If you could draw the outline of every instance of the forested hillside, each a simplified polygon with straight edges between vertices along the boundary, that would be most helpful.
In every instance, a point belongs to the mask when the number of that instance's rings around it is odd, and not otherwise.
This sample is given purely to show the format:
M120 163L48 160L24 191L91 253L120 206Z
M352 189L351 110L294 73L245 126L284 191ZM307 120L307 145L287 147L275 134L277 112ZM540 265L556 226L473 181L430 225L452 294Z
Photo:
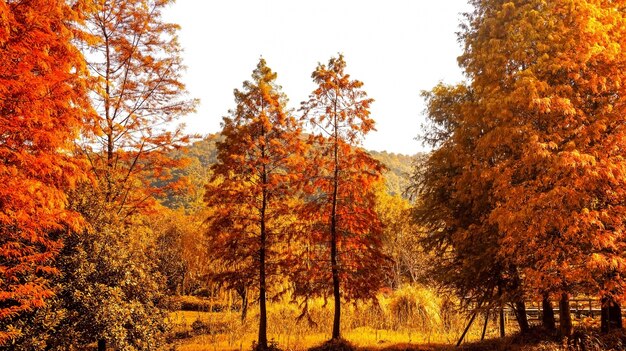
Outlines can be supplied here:
M406 155L394 153L390 153L385 151L367 151L370 155L386 166L387 170L384 174L386 184L388 192L392 195L398 195L406 197L407 193L407 189L410 185L410 178L416 162L420 160L423 154L410 155Z
M172 159L185 159L187 164L180 169L173 170L174 175L173 180L184 178L187 187L184 193L179 192L170 192L162 198L163 204L171 208L183 207L188 209L197 206L201 206L205 183L210 171L210 167L217 162L217 153L216 142L222 139L219 133L209 135L183 148L172 153ZM388 169L383 173L387 190L390 195L398 195L406 198L406 191L410 184L410 180L415 161L423 154L418 154L411 156L381 151L367 151L373 158L381 162Z

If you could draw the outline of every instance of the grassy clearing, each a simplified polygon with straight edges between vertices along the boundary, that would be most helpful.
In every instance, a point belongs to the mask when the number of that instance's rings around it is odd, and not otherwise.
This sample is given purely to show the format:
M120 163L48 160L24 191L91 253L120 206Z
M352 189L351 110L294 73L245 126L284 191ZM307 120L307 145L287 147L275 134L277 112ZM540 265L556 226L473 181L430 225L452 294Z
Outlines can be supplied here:
M416 287L406 287L386 296L380 296L377 303L362 303L345 306L342 317L343 337L356 347L374 350L401 347L405 349L425 349L441 350L457 341L467 321L467 317L456 312L454 302L437 296L432 290ZM221 350L249 350L256 339L257 329L258 313L252 305L248 319L241 324L240 315L235 311L211 312L199 312L183 311L173 312L170 317L176 333L181 337L170 345L177 351ZM332 315L332 306L320 300L309 305L312 320L317 324L309 324L306 320L296 321L300 311L296 305L283 301L272 303L268 310L268 338L283 350L305 350L321 344L330 338ZM480 340L483 323L478 318L466 337L468 342ZM498 331L495 318L491 318L486 334L487 338L497 338ZM508 333L516 331L514 324L508 323Z

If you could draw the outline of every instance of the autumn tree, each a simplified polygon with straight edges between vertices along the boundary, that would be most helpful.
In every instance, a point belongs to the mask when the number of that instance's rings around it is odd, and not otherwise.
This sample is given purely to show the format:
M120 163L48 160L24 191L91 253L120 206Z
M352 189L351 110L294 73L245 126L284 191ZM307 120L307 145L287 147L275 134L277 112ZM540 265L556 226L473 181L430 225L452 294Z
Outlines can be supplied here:
M152 185L157 179L170 177L168 169L180 165L180 161L169 157L169 152L189 139L175 123L178 118L194 110L196 101L185 99L186 90L179 77L184 68L177 36L178 25L164 22L162 18L162 10L174 0L129 0L123 1L101 0L96 2L96 9L87 21L87 30L95 37L85 48L91 73L96 78L92 88L93 104L99 114L94 127L97 131L94 138L88 138L83 145L98 182L102 196L112 206L111 210L124 215L148 208L154 204L154 196L162 191Z
M107 214L110 218L104 217L99 213L104 205L97 203L104 200L87 191L90 187L85 187L85 191L71 197L71 206L84 214L89 223L95 222L93 216L97 216L99 222L88 230L67 235L63 239L65 244L55 265L63 272L54 280L60 295L54 305L58 325L53 332L55 336L48 341L46 347L50 349L67 350L73 347L84 348L97 342L100 349L155 350L164 344L164 334L168 329L167 320L168 312L162 304L167 280L159 266L157 233L151 227L156 220L147 216L134 216L132 227L112 213Z
M419 242L420 236L415 234L421 230L411 219L412 204L406 199L396 194L391 195L380 185L376 193L376 211L383 226L382 242L385 254L393 260L385 276L388 280L388 286L395 290L405 284L428 284L433 280L424 274L427 270L428 261L427 256Z
M305 255L305 268L299 277L300 281L296 285L295 295L307 298L320 295L333 297L334 313L332 339L340 339L341 299L352 300L373 297L384 280L383 272L387 258L381 251L382 226L378 215L375 211L375 185L380 179L383 166L359 147L364 136L374 129L374 121L370 116L369 108L372 101L363 89L363 83L352 79L345 71L346 64L342 54L329 60L328 64L319 64L311 76L317 87L302 105L303 119L311 125L313 131L312 142L314 146L310 160L309 181L306 188L307 202L309 250Z
M470 87L463 85L451 86L439 85L425 95L429 122L421 139L435 149L424 163L416 165L413 177L416 205L413 213L418 223L427 233L421 240L424 247L435 254L431 256L431 265L428 274L446 290L463 298L462 302L475 313L480 310L501 309L505 304L517 302L520 310L523 298L517 267L498 255L501 230L484 219L496 206L491 200L493 196L493 181L487 177L493 165L488 157L484 162L477 150L477 142L487 128L481 114L468 113L475 107L474 93ZM520 326L523 331L527 324L521 314Z
M227 264L220 274L221 280L227 284L243 283L248 284L256 283L258 287L260 315L258 341L258 349L268 349L266 296L272 289L270 282L289 262L288 239L296 234L293 225L293 208L297 182L301 175L305 145L302 140L300 123L285 109L287 100L276 80L277 76L261 58L250 80L243 83L243 88L234 91L236 106L224 120L222 134L224 140L217 143L218 161L212 168L213 174L206 192L206 201L213 211L209 219L209 231L212 256Z
M468 86L472 102L468 104L452 104L459 113L444 143L453 143L461 131L476 128L469 140L473 146L456 172L467 175L467 170L478 168L482 170L475 179L489 184L489 192L469 192L468 205L482 198L490 205L480 218L480 223L497 228L499 245L494 253L522 273L524 290L529 293L559 298L562 335L570 335L569 297L577 293L596 294L609 304L617 303L623 294L623 217L624 161L620 152L623 136L622 128L624 111L622 79L625 55L618 48L624 45L623 3L582 1L472 1L475 9L461 35L466 50L459 60L469 79Z
M145 257L148 250L136 242L150 243L147 239L152 233L147 216L158 207L155 196L163 191L152 185L170 177L170 169L181 162L168 157L169 152L187 140L175 123L178 117L193 110L196 101L185 99L185 87L180 81L180 74L184 68L176 35L179 26L162 21L161 11L173 1L139 0L116 1L101 0L93 2L94 9L87 18L83 29L91 35L82 44L92 78L90 96L97 115L91 126L95 133L83 135L80 145L81 156L87 160L95 182L86 183L73 195L72 204L90 223L79 239L70 237L66 240L74 244L64 251L66 302L70 311L66 325L76 333L79 344L97 342L99 351L106 349L108 343L117 348L151 349L161 340L163 316L157 304L163 284L153 264L158 257ZM134 291L125 282L142 285L155 291ZM131 316L119 306L128 306L133 312ZM84 290L93 294L80 294Z
M66 191L74 187L76 182L85 178L82 165L76 162L71 155L73 143L91 116L85 85L86 69L82 55L74 45L78 32L74 26L82 20L80 14L63 1L3 1L0 5L0 160L0 180L3 185L0 190L0 302L0 345L6 344L22 333L14 322L22 313L43 307L54 294L48 279L59 272L54 267L53 262L62 246L55 233L82 228L80 217L68 208ZM83 4L77 2L76 9Z

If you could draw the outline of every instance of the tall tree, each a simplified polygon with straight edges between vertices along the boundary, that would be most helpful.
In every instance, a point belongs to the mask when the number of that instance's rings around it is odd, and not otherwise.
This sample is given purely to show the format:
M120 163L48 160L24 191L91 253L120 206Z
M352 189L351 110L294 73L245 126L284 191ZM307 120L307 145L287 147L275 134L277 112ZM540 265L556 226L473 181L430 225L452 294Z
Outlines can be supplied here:
M363 83L352 79L345 71L346 64L342 55L329 60L328 64L319 64L312 74L313 81L318 85L307 101L302 103L303 118L313 127L314 134L312 139L314 146L310 161L311 169L308 173L311 177L307 187L308 209L312 250L307 254L314 262L303 275L309 282L296 289L296 294L307 296L332 294L334 301L334 314L332 339L340 339L341 298L349 299L372 298L384 280L383 268L386 258L381 249L382 226L378 215L375 211L375 183L380 180L383 166L359 147L363 137L374 128L374 121L370 116L369 106L373 102L362 89ZM323 260L319 246L328 250L323 254L328 258Z
M480 113L472 113L476 106L473 88L463 85L451 86L439 85L425 95L429 124L422 138L425 142L436 148L423 165L417 165L414 174L414 179L417 201L414 212L417 220L426 230L427 235L422 238L422 245L435 252L429 274L446 289L462 297L467 306L472 309L495 308L507 303L522 300L517 269L504 257L498 256L501 230L484 219L493 209L493 181L487 177L493 165L489 157L483 158L478 149L478 142L488 128ZM526 325L522 319L520 326Z
M97 342L99 350L105 350L108 342L118 348L130 346L141 349L154 347L153 340L161 334L162 313L155 306L161 284L151 264L135 264L135 259L144 255L141 248L128 237L128 233L150 233L145 215L157 207L155 196L162 191L153 184L170 177L170 169L181 162L169 157L169 152L187 140L175 123L180 116L193 110L196 101L185 99L186 90L179 77L183 69L180 48L176 34L179 26L163 21L161 11L173 2L169 0L99 0L93 2L94 8L87 18L84 28L92 37L83 43L89 69L93 77L90 95L97 114L92 125L95 133L84 136L81 145L82 155L89 163L95 182L87 184L74 194L73 204L88 219L90 227L76 243L65 251L64 263L68 261L65 284L68 308L72 309L66 324L69 328L73 326L81 342ZM136 296L117 279L125 274L133 276L128 280L158 289L152 294L140 293ZM109 296L114 296L121 303L129 305L141 319L130 318L122 313L114 314ZM87 287L103 293L91 299L82 299L78 290ZM91 248L102 248L97 255L83 255ZM139 329L152 336L133 338ZM90 318L97 319L98 323L88 323ZM79 309L87 309L81 313L74 313Z
M91 115L85 87L86 69L82 55L73 44L77 33L75 26L80 20L80 13L71 8L65 1L31 0L27 1L4 1L0 3L0 160L0 181L3 185L0 189L0 309L0 345L6 344L21 332L11 323L20 313L42 307L53 294L47 279L57 272L52 263L63 244L50 233L78 229L83 226L78 215L67 208L66 191L74 187L75 183L86 176L82 168L71 156L73 142Z
M474 127L470 157L456 170L461 174L478 167L482 169L477 180L490 183L490 192L468 196L468 203L483 198L491 206L478 221L495 227L499 231L496 254L521 273L525 290L534 294L550 293L560 299L561 321L569 321L569 296L580 292L614 297L623 295L623 224L624 209L623 196L626 165L620 151L623 146L624 87L621 83L626 56L618 48L624 46L625 30L622 2L570 1L508 1L478 0L471 3L476 7L460 36L466 47L460 62L468 77L473 103L460 105L459 119L448 140L454 140L458 132ZM564 335L571 334L571 323L561 322L561 330Z
M175 0L99 0L93 13L87 20L87 30L95 37L87 46L90 72L97 78L92 87L93 104L98 114L95 125L95 137L86 139L84 147L100 186L101 196L112 206L111 210L124 215L142 210L154 204L154 196L163 190L152 186L155 181L170 176L168 169L181 164L180 160L169 157L169 152L188 140L188 136L182 133L182 126L174 124L178 118L194 110L196 101L185 99L186 89L179 76L185 67L182 63L181 52L177 37L178 25L162 21L162 10Z
M268 349L266 299L270 289L269 280L285 267L290 254L286 248L289 242L288 238L296 233L292 225L294 199L297 189L297 181L301 175L305 145L301 137L301 128L299 122L285 110L287 99L276 82L277 75L267 65L265 59L260 59L250 81L243 82L243 90L235 90L236 109L230 111L230 116L224 118L222 134L225 139L217 143L219 162L212 167L213 175L206 193L207 204L215 210L209 220L213 255L229 265L221 276L226 283L245 281L258 283L260 315L257 349L262 350Z

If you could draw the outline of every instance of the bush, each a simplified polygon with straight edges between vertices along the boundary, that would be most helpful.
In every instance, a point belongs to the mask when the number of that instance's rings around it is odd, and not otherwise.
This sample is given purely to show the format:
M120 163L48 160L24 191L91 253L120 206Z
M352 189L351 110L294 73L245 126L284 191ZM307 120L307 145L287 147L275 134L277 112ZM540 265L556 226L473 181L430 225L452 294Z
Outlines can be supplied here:
M220 312L223 310L223 306L214 303L210 300L194 296L176 296L171 298L169 304L173 306L178 310L189 311L212 312Z
M332 339L318 346L309 349L309 351L355 351L358 349L349 342L343 339Z
M278 346L278 345L275 340L270 340L268 343L268 344L267 348L263 348L255 342L253 342L252 349L254 351L281 351L281 350Z
M393 292L390 297L389 306L390 320L392 324L392 328L397 330L401 327L415 327L423 330L427 330L440 327L442 326L441 311L441 299L431 290L421 287L407 285Z

